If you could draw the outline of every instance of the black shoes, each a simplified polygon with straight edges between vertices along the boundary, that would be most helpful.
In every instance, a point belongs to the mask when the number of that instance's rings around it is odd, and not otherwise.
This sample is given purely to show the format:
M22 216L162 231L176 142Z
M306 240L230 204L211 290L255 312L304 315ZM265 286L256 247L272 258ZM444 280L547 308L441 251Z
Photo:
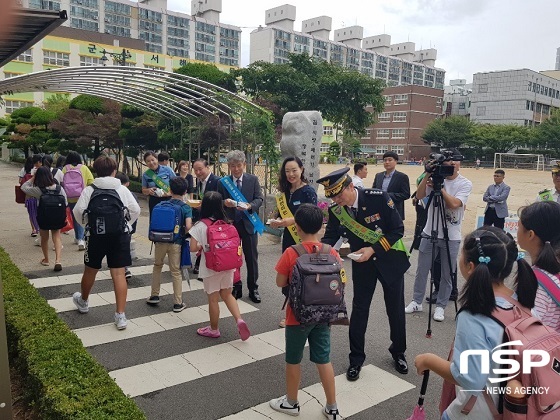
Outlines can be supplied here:
M408 365L404 354L402 353L400 354L394 355L393 357L395 364L395 368L397 372L403 374L407 374L408 372ZM348 377L348 372L347 375Z
M243 288L234 286L232 290L232 294L235 299L240 299L242 296L242 289Z
M351 364L347 370L346 376L348 381L355 381L360 378L359 377L361 369L361 366L352 366Z
M454 302L457 300L458 294L456 291L454 292L452 292L449 298L449 301L453 301ZM432 294L432 302L430 303L435 304L437 301L438 291L434 291ZM430 300L428 296L426 296L425 300L428 304L430 301Z
M259 293L258 290L254 290L249 292L249 297L252 302L257 303L261 303L261 298Z
M192 273L196 275L199 274L199 270L198 267L195 266L192 271Z

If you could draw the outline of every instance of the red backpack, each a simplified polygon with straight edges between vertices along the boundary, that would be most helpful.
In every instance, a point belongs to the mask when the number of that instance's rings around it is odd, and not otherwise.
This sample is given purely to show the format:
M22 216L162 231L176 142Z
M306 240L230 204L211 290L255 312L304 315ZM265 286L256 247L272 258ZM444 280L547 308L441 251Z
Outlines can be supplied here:
M233 269L239 269L242 265L242 252L241 241L237 230L233 225L221 220L212 221L211 219L200 219L207 227L207 237L208 247L204 249L207 268L217 272Z

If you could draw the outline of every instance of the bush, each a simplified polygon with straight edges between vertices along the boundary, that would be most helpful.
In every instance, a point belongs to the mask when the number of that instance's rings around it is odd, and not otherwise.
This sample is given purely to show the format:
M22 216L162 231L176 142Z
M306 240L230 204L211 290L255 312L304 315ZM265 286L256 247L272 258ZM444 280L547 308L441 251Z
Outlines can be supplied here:
M130 180L129 189L132 192L141 194L142 192L142 186L141 182Z
M5 315L9 350L11 363L19 372L25 385L25 397L29 403L35 405L41 414L41 418L62 420L79 419L145 419L145 416L132 400L126 397L107 372L84 348L81 342L40 295L12 262L4 250L0 247L0 266L4 288Z

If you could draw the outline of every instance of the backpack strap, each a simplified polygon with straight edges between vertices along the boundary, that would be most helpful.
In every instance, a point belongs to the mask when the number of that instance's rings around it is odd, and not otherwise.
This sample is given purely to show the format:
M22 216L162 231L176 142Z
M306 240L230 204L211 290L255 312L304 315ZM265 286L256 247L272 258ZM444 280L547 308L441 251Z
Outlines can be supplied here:
M553 279L557 277L550 273L535 266L534 270L537 280L539 284L556 303L560 307L560 288Z
M304 255L308 253L307 249L300 243L299 244L293 245L290 247L295 250L298 255L298 257Z

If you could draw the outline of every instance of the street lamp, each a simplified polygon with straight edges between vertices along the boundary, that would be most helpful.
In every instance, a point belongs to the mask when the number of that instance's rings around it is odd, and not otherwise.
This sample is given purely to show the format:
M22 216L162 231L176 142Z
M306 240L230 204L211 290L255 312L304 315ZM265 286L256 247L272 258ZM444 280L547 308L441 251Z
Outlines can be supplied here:
M103 66L106 66L108 60L107 55L111 56L116 63L118 65L125 66L126 64L126 60L131 58L132 57L129 51L123 48L122 52L120 53L116 53L107 51L104 49L99 53L103 54L101 58L100 59L102 63Z

